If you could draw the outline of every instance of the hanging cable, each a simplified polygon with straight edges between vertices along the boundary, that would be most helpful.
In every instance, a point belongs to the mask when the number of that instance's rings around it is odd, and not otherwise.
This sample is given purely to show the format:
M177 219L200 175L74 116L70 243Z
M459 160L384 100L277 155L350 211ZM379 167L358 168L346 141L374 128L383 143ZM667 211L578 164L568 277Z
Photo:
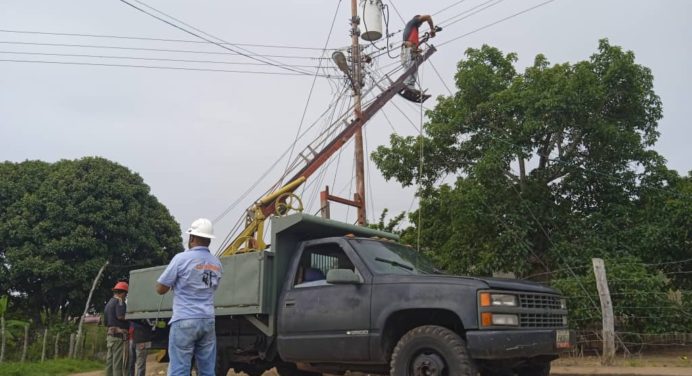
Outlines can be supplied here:
M505 0L488 0L484 2L462 12L456 15L446 19L438 23L445 28L447 28L453 24L461 21L490 8L503 2ZM465 17L460 17L465 15ZM449 22L453 20L453 22Z
M171 19L183 25L207 36L208 37L220 42L223 44L227 44L234 45L226 41L197 28L181 20L163 12L147 4L140 0L132 0L151 10L169 19ZM235 47L248 53L250 56L253 52L245 48L235 45ZM266 61L281 65L281 63L271 59L267 58ZM304 72L308 75L310 75L310 72ZM126 1L122 0L120 1Z
M320 60L318 68L313 78L312 82L305 105L303 111L298 129L290 150L289 155L285 169L287 171L294 151L297 140L302 128L312 96L315 85L322 62L322 60ZM326 50L334 28L336 18L338 14L342 0L339 0L337 4L327 37L323 49L323 55ZM281 182L283 184L283 178Z
M548 0L541 3L506 17L485 25L466 33L459 36L446 41L440 44L438 47L441 47L459 39L463 38L467 36L488 28L528 12L546 5L557 0Z
M233 70L202 68L163 66L134 65L128 64L118 64L98 63L78 62L58 61L36 60L6 59L0 59L0 62L29 63L40 63L45 64L68 65L89 66L110 67L137 68L168 70L193 71L226 73L258 74L263 75L301 76L304 75L299 73L283 72L255 71ZM328 76L319 76L323 78Z
M432 14L432 16L438 15L438 14L443 12L464 2L468 0L460 0Z
M100 55L84 54L45 53L35 52L5 51L0 51L0 54L25 55L34 56L46 56L69 57L100 59L140 60L150 61L178 62L187 63L236 65L255 66L266 66L266 64L258 63L209 60L180 59L164 58L139 57L131 56ZM319 66L309 65L286 65L291 67L312 68L319 68Z
M126 0L118 0L121 2L149 16L167 24L175 28L220 47L221 48L234 52L251 59L282 69L287 70L306 75L310 75L310 73L281 65L267 60L260 59L227 46L230 43L217 37L210 36L222 42L223 43L219 43L187 29L165 19L155 15L150 12L135 5ZM143 5L169 18L194 29L200 33L211 36L210 34L204 32L187 24L151 7L140 1L134 0L138 3Z
M451 96L455 96L445 82L441 75L432 62L431 58L430 60L429 58L428 61L433 69L437 76L440 80Z
M73 37L90 38L120 39L125 40L150 41L178 43L207 44L214 44L209 42L201 40L177 39L156 38L148 37L140 37L126 36L73 33L49 32L22 30L18 30L0 29L0 33L8 33L34 35L65 36ZM315 50L320 51L323 49L319 47L294 46L290 45L275 45L263 44L241 43L220 43L235 46L284 49L299 50Z
M177 53L213 55L229 55L236 56L241 54L234 52L219 52L205 51L189 50L169 49L134 47L128 47L104 45L76 44L54 43L25 42L15 41L0 41L0 44L27 45L36 46L64 47L73 48L115 49L122 50L156 52ZM289 59L327 60L326 58L314 57L307 57L291 55L266 55L254 54L253 56L268 58L269 57Z
M420 248L422 228L422 216L423 206L422 189L424 154L423 122L423 101L420 101L420 112L419 135L419 144L420 142L419 150L418 189L419 200L417 242L417 251L420 252ZM417 82L419 91L422 96L422 71L417 61L416 62L416 68L418 72Z
M255 189L259 184L281 161L288 153L291 147L288 147L276 160L270 167L266 169L260 177L236 200L220 213L212 222L217 222L227 215L231 211ZM338 98L321 114L319 118L302 133L299 138L303 137L318 124L320 119L324 116L331 110L332 106L335 106L339 100L346 94L347 90L345 88ZM269 193L272 189L271 189L263 194Z

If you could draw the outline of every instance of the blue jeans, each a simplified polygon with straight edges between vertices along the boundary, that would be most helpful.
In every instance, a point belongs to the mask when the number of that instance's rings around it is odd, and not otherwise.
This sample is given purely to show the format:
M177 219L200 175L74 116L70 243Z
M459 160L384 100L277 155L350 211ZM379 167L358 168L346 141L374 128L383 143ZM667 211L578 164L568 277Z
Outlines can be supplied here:
M170 327L168 349L170 361L168 371L168 376L189 376L190 374L192 357L194 356L196 361L197 375L202 376L215 376L216 347L215 324L214 319L184 319L173 322Z

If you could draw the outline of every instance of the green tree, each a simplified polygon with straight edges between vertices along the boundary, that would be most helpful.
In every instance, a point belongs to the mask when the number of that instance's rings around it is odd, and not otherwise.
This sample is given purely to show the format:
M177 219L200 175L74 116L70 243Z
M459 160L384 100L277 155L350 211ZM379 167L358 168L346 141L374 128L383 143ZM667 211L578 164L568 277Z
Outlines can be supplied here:
M440 261L450 271L483 274L503 270L525 275L549 271L592 256L627 251L634 235L621 232L638 218L633 207L651 177L657 176L658 184L666 186L673 177L665 168L663 159L652 148L658 136L657 123L661 117L662 105L653 88L653 77L649 69L636 63L634 54L601 40L597 52L586 61L551 65L543 55L536 56L534 63L521 74L513 67L518 57L488 46L467 50L455 76L457 92L450 97L439 97L436 107L427 113L429 120L424 126L425 134L422 138L392 135L390 145L378 148L371 156L386 179L394 179L405 185L422 184L422 223L417 223L418 213L411 214L410 220L422 229L422 244L435 250ZM426 166L421 176L418 172L418 150L422 145ZM457 178L453 185L435 186L450 175Z
M102 305L110 294L110 288L117 280L127 278L130 269L162 264L182 248L179 227L166 208L158 202L140 176L122 166L102 158L89 157L74 161L64 160L52 164L30 161L16 164L7 162L0 165L0 256L4 270L0 293L11 292L13 297L32 314L35 322L39 322L41 308L73 316L80 315L92 281L100 267L108 260L114 266L108 268L94 300L96 306Z

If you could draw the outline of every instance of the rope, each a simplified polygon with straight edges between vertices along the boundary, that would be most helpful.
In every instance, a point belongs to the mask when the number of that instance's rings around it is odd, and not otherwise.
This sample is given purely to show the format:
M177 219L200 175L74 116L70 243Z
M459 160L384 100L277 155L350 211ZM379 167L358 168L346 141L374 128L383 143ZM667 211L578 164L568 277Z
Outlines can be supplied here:
M419 135L419 158L418 181L419 207L418 212L417 251L420 252L420 248L422 227L422 193L422 182L424 157L423 150L424 152L423 127L423 102L421 99L420 104L420 112ZM423 93L420 66L416 59L416 63L418 74L417 81L419 92L422 98Z

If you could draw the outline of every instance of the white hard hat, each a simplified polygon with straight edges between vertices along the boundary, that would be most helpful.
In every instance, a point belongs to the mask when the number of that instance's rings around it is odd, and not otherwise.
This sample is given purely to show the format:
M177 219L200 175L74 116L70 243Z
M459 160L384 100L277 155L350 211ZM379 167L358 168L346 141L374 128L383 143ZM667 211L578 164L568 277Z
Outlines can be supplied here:
M208 219L204 218L199 218L192 223L190 227L187 231L188 234L204 238L213 239L216 237L213 234L213 226L212 222Z

